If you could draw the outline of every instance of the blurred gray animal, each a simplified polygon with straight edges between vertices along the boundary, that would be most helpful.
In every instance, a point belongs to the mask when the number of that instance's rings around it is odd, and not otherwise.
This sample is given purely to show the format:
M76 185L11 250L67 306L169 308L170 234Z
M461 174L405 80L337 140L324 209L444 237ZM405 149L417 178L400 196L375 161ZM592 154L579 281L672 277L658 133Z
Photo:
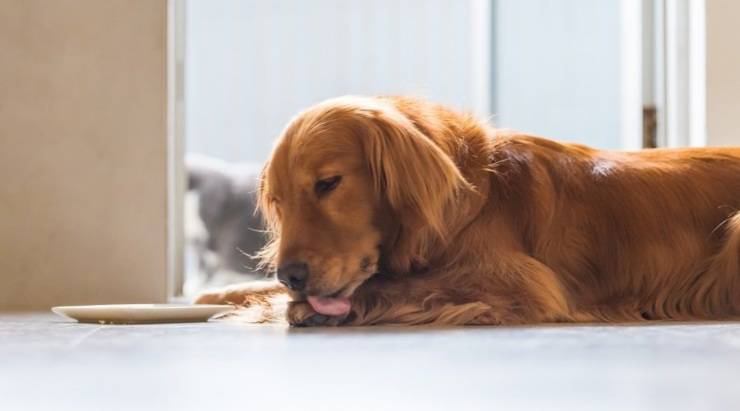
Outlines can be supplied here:
M197 193L198 212L207 236L194 244L197 254L199 269L206 277L206 281L210 281L217 272L226 270L251 276L255 278L264 277L264 273L255 270L256 261L249 257L261 249L266 240L260 215L255 212L256 204L256 191L260 169L255 165L229 163L221 160L197 154L187 154L185 161L188 179L188 190Z

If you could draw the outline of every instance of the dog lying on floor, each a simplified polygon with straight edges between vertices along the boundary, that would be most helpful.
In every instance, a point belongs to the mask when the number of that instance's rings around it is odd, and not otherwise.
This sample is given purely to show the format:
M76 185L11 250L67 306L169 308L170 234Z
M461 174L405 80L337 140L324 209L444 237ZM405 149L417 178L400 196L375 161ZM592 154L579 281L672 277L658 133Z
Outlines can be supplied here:
M422 100L400 97L342 97L322 103L298 115L286 128L261 176L259 200L273 239L262 253L264 263L276 269L279 282L240 285L200 296L198 303L234 302L248 305L288 293L287 320L294 325L442 324L513 324L553 322L726 319L740 314L740 148L662 149L633 152L603 151L492 128L474 118Z

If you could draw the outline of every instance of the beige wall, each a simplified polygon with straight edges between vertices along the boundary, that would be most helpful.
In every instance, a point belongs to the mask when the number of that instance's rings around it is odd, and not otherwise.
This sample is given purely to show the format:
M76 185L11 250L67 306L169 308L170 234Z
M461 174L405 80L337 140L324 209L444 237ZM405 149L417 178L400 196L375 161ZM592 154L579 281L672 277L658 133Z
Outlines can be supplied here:
M59 304L131 302L163 302L166 297L166 86L167 0L0 0L0 211L0 309L41 308Z
M707 61L706 72L707 80L706 89L707 107L706 105L708 145L725 145L740 146L740 24L740 0L706 0L706 57Z

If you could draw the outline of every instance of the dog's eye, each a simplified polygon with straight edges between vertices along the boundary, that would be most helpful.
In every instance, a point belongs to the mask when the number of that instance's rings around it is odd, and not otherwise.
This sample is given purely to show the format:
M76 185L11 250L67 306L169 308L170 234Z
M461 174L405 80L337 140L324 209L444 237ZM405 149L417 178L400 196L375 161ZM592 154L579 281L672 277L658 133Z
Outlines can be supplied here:
M339 184L342 178L342 177L338 175L327 178L319 180L315 183L315 191L317 196L321 196L326 194L335 189Z

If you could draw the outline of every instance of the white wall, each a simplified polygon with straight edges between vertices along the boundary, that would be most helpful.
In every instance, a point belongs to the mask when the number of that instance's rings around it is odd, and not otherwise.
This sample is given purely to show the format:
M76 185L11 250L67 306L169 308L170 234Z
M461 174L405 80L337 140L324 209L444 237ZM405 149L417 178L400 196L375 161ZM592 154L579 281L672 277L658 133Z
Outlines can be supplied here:
M267 156L277 135L295 112L328 97L346 94L419 94L459 108L472 109L481 86L476 83L476 55L492 55L491 84L484 84L485 93L493 93L493 123L567 141L576 141L604 148L620 148L622 131L620 52L620 1L605 0L492 0L492 19L474 15L478 12L491 13L484 0L352 0L186 1L186 130L187 150L239 161L262 162ZM474 41L475 21L488 21L492 24L493 42ZM476 45L490 45L490 50L473 50Z
M186 149L231 160L262 162L267 158L274 140L291 117L299 111L323 99L346 94L417 94L460 108L472 109L475 94L472 64L472 1L452 0L349 0L191 1L186 2Z
M611 0L495 0L494 5L494 77L493 86L495 123L500 126L514 128L562 140L580 142L603 148L620 148L620 2Z

